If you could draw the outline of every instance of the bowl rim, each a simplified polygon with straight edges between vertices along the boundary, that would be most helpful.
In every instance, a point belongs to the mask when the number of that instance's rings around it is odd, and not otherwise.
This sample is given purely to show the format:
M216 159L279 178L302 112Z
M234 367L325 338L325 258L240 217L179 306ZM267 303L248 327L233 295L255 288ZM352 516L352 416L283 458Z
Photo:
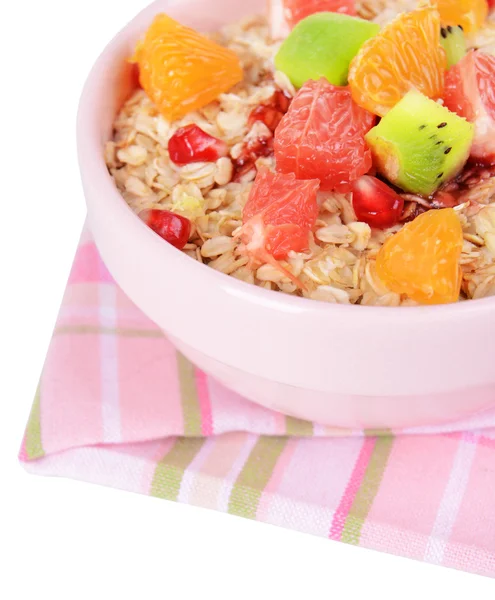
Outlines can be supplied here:
M154 244L166 259L181 261L183 268L194 274L198 270L233 296L240 296L253 303L267 305L274 309L292 313L311 312L343 319L354 318L358 315L364 319L368 317L386 321L406 320L424 323L429 320L446 319L495 312L495 297L487 297L480 299L459 301L455 303L431 305L392 307L329 303L266 289L240 280L210 268L206 274L207 265L198 262L168 244L162 242L161 238L142 222L125 201L117 187L106 166L101 138L90 124L93 115L91 99L94 95L96 86L100 87L106 64L126 42L133 30L142 31L141 23L154 14L164 9L164 4L172 6L179 0L155 0L136 15L112 38L95 61L84 84L79 103L77 114L76 134L79 165L83 179L95 178L100 196L107 202L112 203L125 219L133 218L136 227L141 228L140 240L148 239L150 245Z

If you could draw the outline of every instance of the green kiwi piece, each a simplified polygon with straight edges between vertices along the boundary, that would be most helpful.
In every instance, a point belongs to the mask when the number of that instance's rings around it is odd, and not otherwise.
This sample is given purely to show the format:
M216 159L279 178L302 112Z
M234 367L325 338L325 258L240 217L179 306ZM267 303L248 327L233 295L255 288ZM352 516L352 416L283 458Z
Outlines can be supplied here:
M275 58L275 67L287 75L295 87L299 88L309 79L317 80L323 76L332 84L340 86L346 85L350 63L364 42L378 33L381 28L378 24L348 15L329 12L320 12L309 16L299 22L282 44Z
M365 137L373 155L374 163L379 172L395 185L408 192L424 196L431 196L441 184L452 178L461 170L468 158L474 134L474 128L472 124L416 90L412 90L397 103Z
M462 26L451 26L441 27L441 32L440 41L446 53L447 61L447 68L452 67L464 57L467 51L466 42Z

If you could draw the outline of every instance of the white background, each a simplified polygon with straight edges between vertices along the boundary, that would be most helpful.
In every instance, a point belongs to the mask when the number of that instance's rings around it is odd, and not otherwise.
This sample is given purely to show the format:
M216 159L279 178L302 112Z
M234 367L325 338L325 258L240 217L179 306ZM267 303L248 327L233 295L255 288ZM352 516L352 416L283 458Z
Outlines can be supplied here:
M223 598L354 598L358 596L385 599L493 597L495 581L353 547L201 509L64 480L45 479L27 475L17 463L16 456L85 214L76 161L74 127L77 102L86 73L106 42L143 6L146 0L27 0L3 2L0 17L1 94L0 161L0 275L1 279L0 388L0 510L0 598L11 600L39 597L57 600L160 597L189 599L195 596Z

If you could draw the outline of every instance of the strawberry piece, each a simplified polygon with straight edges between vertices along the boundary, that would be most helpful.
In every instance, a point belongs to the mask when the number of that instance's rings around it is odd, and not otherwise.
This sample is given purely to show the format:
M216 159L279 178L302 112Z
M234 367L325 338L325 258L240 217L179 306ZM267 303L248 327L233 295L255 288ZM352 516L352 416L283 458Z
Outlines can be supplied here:
M139 217L157 234L173 246L181 250L187 244L191 230L191 222L186 218L166 210L152 209L147 209L139 212Z
M180 166L195 162L205 161L206 162L213 162L220 158L228 155L228 147L225 142L208 134L195 124L191 124L177 130L173 136L169 139L168 148L170 158L174 163Z
M404 199L387 185L383 182L372 176L364 175L354 182L352 190L353 193L352 202L355 213L358 220L362 221L375 228L384 229L392 226L399 222L404 206Z

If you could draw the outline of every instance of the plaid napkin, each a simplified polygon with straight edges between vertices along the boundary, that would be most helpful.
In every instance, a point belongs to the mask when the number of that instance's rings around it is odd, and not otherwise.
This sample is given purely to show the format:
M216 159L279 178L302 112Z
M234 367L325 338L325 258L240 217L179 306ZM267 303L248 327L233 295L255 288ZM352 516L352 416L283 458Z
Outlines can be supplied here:
M253 404L232 392L196 368L174 349L157 327L137 309L112 280L87 230L82 236L19 455L27 469L36 474L64 476L215 509L341 541L495 577L495 410L454 425L389 432L343 431L288 417Z

